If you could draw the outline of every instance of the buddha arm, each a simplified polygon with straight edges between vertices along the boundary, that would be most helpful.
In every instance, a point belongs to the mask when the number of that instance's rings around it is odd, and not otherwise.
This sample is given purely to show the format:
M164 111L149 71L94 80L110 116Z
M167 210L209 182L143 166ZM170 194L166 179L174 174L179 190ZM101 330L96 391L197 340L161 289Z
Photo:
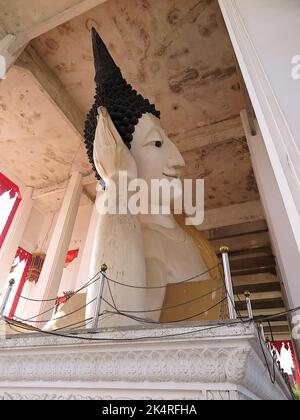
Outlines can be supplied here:
M90 270L90 279L99 271L103 262L108 266L107 277L120 283L141 286L146 285L145 264L142 233L138 216L132 215L129 211L125 214L112 214L102 211L108 200L113 198L114 190L110 181L113 180L118 191L118 174L120 170L124 171L127 164L129 174L134 174L134 161L121 139L117 138L117 132L113 130L112 123L108 115L100 116L94 142L94 158L96 167L100 174L105 176L107 188L96 202L99 217L94 242ZM110 281L113 300L112 301L107 283L104 288L104 297L112 306L116 305L119 310L140 310L144 308L145 290L126 287ZM87 304L96 297L99 283L95 282L88 288L87 299ZM86 319L94 316L95 302L87 306ZM129 325L128 319L118 317L117 325ZM101 310L114 310L102 301Z

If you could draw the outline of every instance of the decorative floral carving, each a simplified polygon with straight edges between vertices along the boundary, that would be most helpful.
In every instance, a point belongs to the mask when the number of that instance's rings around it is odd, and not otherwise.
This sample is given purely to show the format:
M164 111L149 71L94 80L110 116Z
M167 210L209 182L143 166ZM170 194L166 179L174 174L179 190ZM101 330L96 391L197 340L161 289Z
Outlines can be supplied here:
M125 342L87 342L83 340L54 337L31 336L2 341L0 351L0 383L6 383L10 389L18 388L19 393L9 392L4 388L0 389L0 399L108 399L109 395L104 397L105 389L111 389L111 384L115 382L120 390L118 398L128 391L128 398L133 399L139 388L139 397L166 398L170 397L170 390L178 390L175 397L181 399L186 398L188 393L190 398L209 399L245 399L249 398L274 399L283 399L288 398L287 388L278 374L278 384L272 385L253 329L244 325L210 330L207 335L196 327L159 329L140 330L113 331L102 333L113 338L127 337L133 340ZM64 392L48 393L49 383L53 389L60 381L64 382ZM31 392L32 383L37 382L42 383L41 394ZM148 340L134 341L135 336L152 335ZM170 338L168 335L187 331L191 334ZM86 390L83 395L71 392L73 388ZM140 392L140 383L146 383L144 392ZM100 392L95 394L95 386ZM160 336L159 340L152 338ZM199 391L194 389L199 385Z
M230 392L228 391L207 391L207 400L230 400Z
M16 393L5 393L0 396L0 400L112 400L115 398L111 396L91 395L68 394L67 395L53 394L45 394L47 393L40 394L36 394L30 393L26 394ZM131 398L119 398L125 400Z

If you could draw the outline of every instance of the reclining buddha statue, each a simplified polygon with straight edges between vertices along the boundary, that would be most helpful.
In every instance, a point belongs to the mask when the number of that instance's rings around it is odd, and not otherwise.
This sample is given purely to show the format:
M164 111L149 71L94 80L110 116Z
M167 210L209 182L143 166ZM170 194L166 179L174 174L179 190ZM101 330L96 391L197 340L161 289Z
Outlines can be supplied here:
M160 113L154 106L127 83L96 30L92 29L96 90L95 101L87 117L85 129L85 142L89 159L100 185L105 186L96 199L96 204L99 214L90 266L90 280L100 271L102 264L106 264L107 268L102 297L99 326L106 327L130 325L142 320L152 323L161 322L177 322L188 319L214 320L220 317L221 282L217 256L203 234L194 227L183 225L184 217L175 217L162 211L150 212L146 214L132 214L130 210L112 214L103 210L111 195L115 194L115 189L111 188L113 184L119 187L120 173L126 173L129 180L139 179L146 182L150 191L151 179L168 180L180 179L180 169L185 165L182 155L164 131L160 122ZM99 281L92 282L87 290L85 315L87 320L91 320L95 313L96 298L99 288ZM205 296L204 300L195 301L193 305L184 304L190 297ZM150 202L152 207L162 208L164 198L160 197L157 203ZM149 202L154 198L149 194Z
M107 277L115 281L106 280L103 293L104 301L101 305L101 312L108 311L100 325L128 325L133 318L143 318L158 322L163 318L168 321L178 321L176 312L164 310L167 295L175 307L177 303L183 302L184 280L191 278L196 282L195 293L200 295L221 285L217 257L206 239L193 227L182 228L172 214L129 214L102 214L100 207L100 215L95 238L91 262L90 279L97 273L104 262L107 266ZM153 179L165 179L170 180L179 178L181 168L185 165L182 155L163 130L160 121L160 112L146 99L135 91L125 80L96 30L92 29L96 89L95 102L86 121L85 139L89 159L98 179L103 181L107 187L97 205L102 207L105 201L103 196L109 196L110 180L119 183L119 171L127 171L129 179L142 178L150 186ZM220 294L212 292L205 304L198 302L196 308L210 307L219 300ZM98 285L95 281L88 289L87 302L91 301L96 297ZM211 313L207 313L201 318L216 319L221 308L216 307ZM86 316L87 320L93 316L95 308L92 304L87 307ZM130 316L108 314L116 310ZM161 202L153 203L159 207L164 204ZM192 315L185 307L187 315Z

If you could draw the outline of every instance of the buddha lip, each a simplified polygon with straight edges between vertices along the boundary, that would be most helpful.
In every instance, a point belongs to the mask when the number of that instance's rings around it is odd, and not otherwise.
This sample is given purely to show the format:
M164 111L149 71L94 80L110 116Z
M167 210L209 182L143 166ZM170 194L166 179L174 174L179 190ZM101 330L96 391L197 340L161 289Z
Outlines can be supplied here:
M167 177L178 179L179 177L176 175L169 175L163 172L163 175Z

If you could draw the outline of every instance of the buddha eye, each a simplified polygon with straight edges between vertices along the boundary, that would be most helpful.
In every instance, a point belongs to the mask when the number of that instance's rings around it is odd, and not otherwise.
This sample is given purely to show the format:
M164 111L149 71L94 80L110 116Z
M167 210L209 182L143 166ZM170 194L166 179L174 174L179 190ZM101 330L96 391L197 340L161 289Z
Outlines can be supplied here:
M145 142L144 146L148 146L160 148L163 146L164 142L163 140L151 140L147 142Z

